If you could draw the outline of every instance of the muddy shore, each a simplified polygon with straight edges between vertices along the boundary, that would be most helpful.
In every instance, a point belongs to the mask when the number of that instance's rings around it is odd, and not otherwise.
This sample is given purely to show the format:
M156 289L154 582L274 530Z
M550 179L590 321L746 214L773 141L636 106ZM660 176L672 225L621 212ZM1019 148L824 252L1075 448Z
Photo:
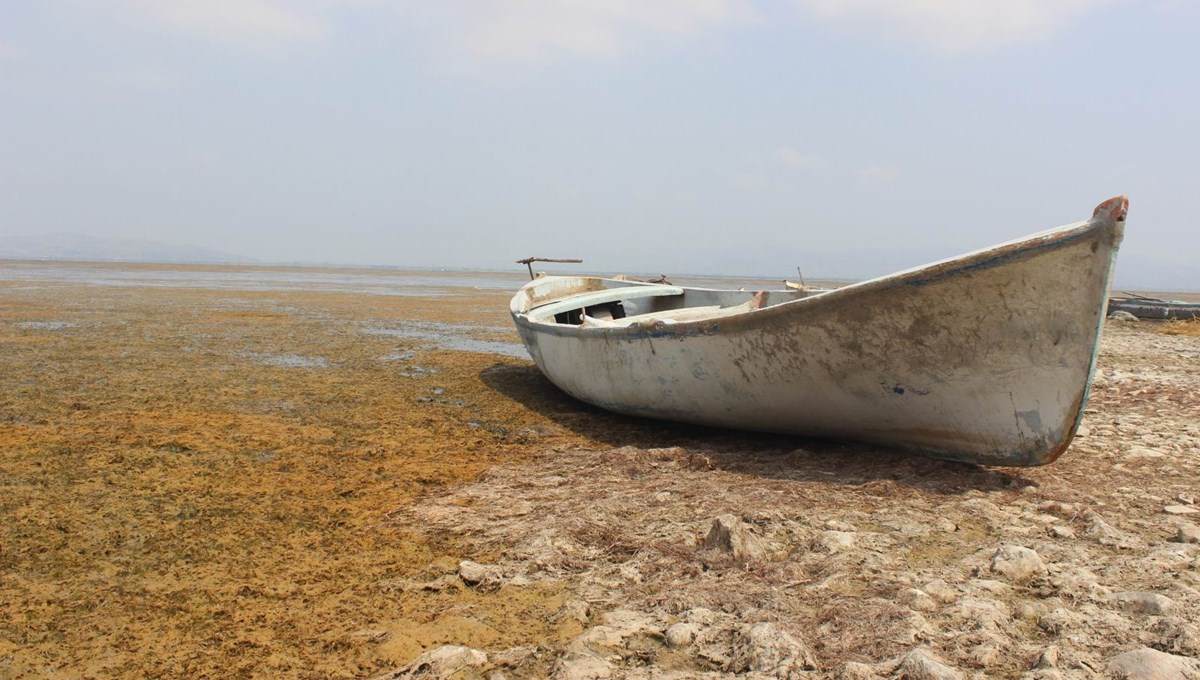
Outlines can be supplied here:
M17 276L0 264L0 677L369 677L439 665L460 677L790 677L954 677L1099 677L1120 671L1120 655L1150 648L1185 670L1200 654L1200 338L1193 324L1107 324L1093 394L1080 436L1057 463L1038 469L981 468L918 458L872 447L737 433L621 418L575 402L549 385L514 346L504 281L426 280L427 296L397 295L385 273L364 293L361 280L218 285L229 272L216 268L143 285L134 266L112 265L129 277Z

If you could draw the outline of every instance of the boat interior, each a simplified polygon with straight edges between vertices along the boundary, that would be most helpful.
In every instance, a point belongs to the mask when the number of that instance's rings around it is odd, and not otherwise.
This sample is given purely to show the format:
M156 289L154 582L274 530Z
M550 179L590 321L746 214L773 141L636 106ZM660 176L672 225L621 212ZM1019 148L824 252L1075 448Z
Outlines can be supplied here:
M638 325L661 325L725 317L768 307L824 293L826 289L801 287L784 290L722 290L679 287L667 284L649 284L618 279L562 277L547 277L545 281L536 281L525 288L525 299L514 305L514 311L526 314L534 322L589 327L628 327Z

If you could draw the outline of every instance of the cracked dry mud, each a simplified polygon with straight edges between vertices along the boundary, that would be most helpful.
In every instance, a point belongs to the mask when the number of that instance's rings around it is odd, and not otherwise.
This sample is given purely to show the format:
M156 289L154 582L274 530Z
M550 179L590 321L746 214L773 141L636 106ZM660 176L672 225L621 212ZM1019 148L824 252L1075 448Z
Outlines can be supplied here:
M1137 668L1126 652L1186 676L1200 652L1200 511L1200 339L1189 325L1108 324L1083 433L1056 464L1036 469L982 468L918 458L872 447L738 433L628 419L587 407L559 393L524 359L437 348L420 334L368 332L448 323L479 342L508 342L505 291L456 288L432 299L334 292L97 286L0 278L0 677L565 677L1101 677ZM708 536L718 517L745 540L736 554Z

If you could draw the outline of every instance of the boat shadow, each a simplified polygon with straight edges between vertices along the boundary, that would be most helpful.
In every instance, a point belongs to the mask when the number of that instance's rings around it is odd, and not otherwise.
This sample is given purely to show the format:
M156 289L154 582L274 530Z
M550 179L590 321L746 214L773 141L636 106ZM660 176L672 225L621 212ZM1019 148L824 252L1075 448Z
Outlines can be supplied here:
M705 456L718 469L769 478L857 486L885 481L940 495L957 495L972 491L1015 491L1038 482L1020 469L1003 469L935 459L868 444L748 432L624 416L586 404L557 389L535 366L497 363L479 372L481 382L493 391L553 420L556 424L602 447L615 448L629 446L643 449L677 447Z

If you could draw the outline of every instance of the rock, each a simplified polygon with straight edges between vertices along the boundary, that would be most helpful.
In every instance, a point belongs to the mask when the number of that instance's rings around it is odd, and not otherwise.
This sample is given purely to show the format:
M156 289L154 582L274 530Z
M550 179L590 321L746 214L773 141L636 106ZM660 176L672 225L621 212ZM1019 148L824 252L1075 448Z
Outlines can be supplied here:
M1109 664L1108 671L1110 677L1119 680L1200 680L1200 661L1190 658L1171 654L1144 647L1115 657Z
M495 588L500 586L503 580L502 570L498 566L481 564L468 560L464 560L458 564L458 575L468 586L485 588Z
M1153 647L1161 651L1195 657L1200 655L1200 629L1196 625L1177 617L1168 616L1157 620L1154 624L1150 626L1149 631L1154 637Z
M1163 508L1164 513L1179 516L1185 515L1200 514L1200 510L1195 507L1187 505L1168 505Z
M873 667L867 664L856 662L846 662L840 669L837 677L841 680L872 680L880 677L875 671Z
M1035 665L1035 669L1049 669L1058 667L1060 653L1058 647L1054 646L1050 646L1043 650L1038 660Z
M1126 610L1137 613L1158 616L1165 615L1174 608L1174 603L1171 599L1159 594L1147 592L1118 592L1109 596L1108 600Z
M1061 525L1054 525L1048 528L1048 532L1053 538L1068 539L1075 538L1076 535L1073 529L1067 526Z
M1045 574L1046 569L1037 552L1031 549L1019 546L1004 545L1000 547L993 556L991 564L991 570L1015 581L1021 581L1037 575Z
M716 622L719 617L717 613L709 609L702 607L694 607L683 614L683 618L686 622L693 623L703 626L710 625Z
M410 678L419 678L431 680L448 679L469 669L482 667L488 663L487 655L480 650L458 645L443 645L420 655L407 666L399 671L379 677L391 680L406 680Z
M838 531L824 531L819 539L820 544L830 553L836 553L854 546L855 534L850 532Z
M1138 318L1130 313L1122 310L1118 310L1109 315L1108 319L1113 322L1125 324L1130 323L1138 323Z
M978 588L989 593L997 595L1003 595L1012 590L1012 587L1002 582L988 579L981 579L974 582L974 585Z
M604 614L600 617L602 624L589 628L570 641L566 648L568 652L579 654L606 651L619 646L629 637L646 633L660 634L662 630L656 619L646 614L629 610L616 610Z
M951 533L957 530L957 525L948 519L944 518L940 518L935 524L936 529L945 533Z
M614 673L613 666L600 656L590 653L569 653L559 658L555 665L554 676L557 680L599 680L612 677Z
M828 520L824 523L825 529L832 531L851 532L857 531L857 529L854 525L844 522L836 520Z
M1194 505L1196 501L1195 502L1195 498L1192 494L1185 492L1180 492L1176 497L1176 499L1183 503L1190 505Z
M936 600L922 590L914 588L910 588L905 590L901 595L901 601L913 610L927 612L936 610L938 605Z
M586 601L580 600L570 600L563 604L561 611L561 616L563 620L573 621L582 625L588 624L590 613L590 606Z
M734 648L732 657L726 670L736 673L755 671L781 678L788 678L799 675L804 671L817 670L816 661L808 646L785 631L774 623L760 623L740 630Z
M744 523L732 514L725 514L714 519L710 530L703 546L708 549L713 549L732 554L737 559L743 561L750 561L762 559L767 551L759 539L751 533Z
M1089 428L1081 425L1077 428L1076 432L1076 436L1081 438L1090 436L1091 432Z
M1157 459L1162 458L1166 455L1163 452L1143 447L1132 447L1126 456L1126 458L1131 460L1148 459Z
M948 666L929 652L922 649L917 649L910 652L905 657L899 668L900 677L910 680L962 680L963 676L959 671Z
M1048 634L1053 635L1060 635L1067 629L1074 626L1079 620L1078 615L1074 614L1067 610L1061 608L1057 608L1049 613L1041 616L1038 622L1038 627Z
M1003 603L997 601L971 598L963 598L958 605L957 612L962 619L971 622L973 628L978 630L997 631L1012 617Z
M681 622L668 627L664 636L668 645L674 648L680 648L690 646L695 639L700 629L699 626L693 623Z
M1177 534L1172 540L1179 543L1186 543L1193 544L1200 543L1200 527L1190 524L1185 523L1178 526Z
M936 579L925 584L921 589L932 598L944 604L948 604L957 600L959 596L958 591L949 585L942 579Z

